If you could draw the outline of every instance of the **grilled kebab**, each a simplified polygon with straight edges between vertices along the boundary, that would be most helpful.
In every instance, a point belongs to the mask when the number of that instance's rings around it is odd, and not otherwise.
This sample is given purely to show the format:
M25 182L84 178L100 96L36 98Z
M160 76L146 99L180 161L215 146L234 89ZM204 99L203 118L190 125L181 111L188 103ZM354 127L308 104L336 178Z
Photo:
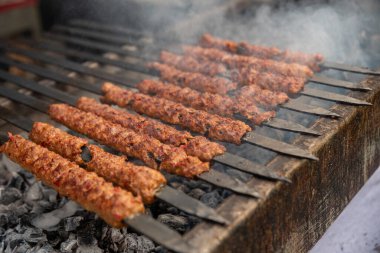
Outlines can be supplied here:
M112 103L122 107L130 107L136 112L147 115L154 118L158 118L168 123L173 124L180 125L193 131L204 134L211 138L222 141L231 142L237 144L241 144L241 138L252 129L248 125L238 120L234 120L191 108L186 107L181 104L170 101L165 99L154 97L124 89L110 83L104 83L102 89L104 94L103 98L104 102Z
M183 48L186 54L190 55L199 59L205 59L225 64L228 68L233 69L245 67L249 67L261 72L269 72L289 76L301 77L305 78L313 76L313 71L309 67L295 63L288 63L265 59L261 59L250 56L248 56L233 54L214 48L204 48L196 46L184 46Z
M84 97L77 100L77 107L82 110L93 113L108 120L127 128L129 128L138 133L145 134L153 137L164 143L173 145L178 147L181 146L188 155L197 157L203 161L209 161L215 156L223 154L226 150L224 146L217 143L209 141L208 139L202 136L193 136L189 133L185 131L180 131L172 127L155 120L147 118L137 114L128 113L127 111L114 108L108 105L98 103L95 99Z
M200 45L204 47L216 48L227 51L232 53L244 55L251 56L264 59L270 59L292 63L296 63L301 64L307 66L315 71L319 71L319 65L323 60L323 56L320 54L308 54L300 52L294 52L287 50L284 51L274 47L270 47L254 45L250 44L246 42L240 42L238 43L233 41L220 39L206 33L201 37L200 41Z
M48 123L36 122L29 134L29 138L36 143L84 167L88 170L92 171L106 179L131 192L142 197L143 201L148 204L152 203L155 198L155 194L162 186L166 184L166 180L164 176L157 171L144 166L139 166L126 161L127 157L114 155L105 151L98 146L89 144L87 140L69 134L64 131L54 127ZM82 157L84 147L86 148L90 157L89 161Z
M177 102L195 109L202 110L223 116L232 117L236 114L240 114L256 124L260 124L265 121L266 121L275 116L275 112L273 111L262 112L254 103L245 99L241 99L241 101L232 99L228 96L223 96L216 94L212 94L207 92L201 93L195 90L188 88L182 88L176 85L168 84L153 80L145 80L136 85L139 91L145 94L155 96ZM255 93L250 93L251 95Z
M209 170L209 163L203 162L196 157L192 156L188 156L183 148L164 144L157 140L147 135L137 133L118 124L113 123L92 113L82 111L74 107L64 104L51 104L49 110L49 114L51 118L63 124L73 130L86 135L95 140L103 144L107 145L116 149L123 153L139 159L152 168L156 169L160 168L170 173L187 177L193 177Z
M220 75L230 79L234 82L236 82L241 86L250 85L258 86L264 89L268 89L272 91L281 91L289 93L297 93L303 88L307 78L277 74L269 72L263 72L249 66L241 66L237 68L228 69L221 63L212 61L208 59L195 59L191 54L177 55L163 50L160 55L160 60L165 64L177 69L188 72L198 72L213 77L216 75ZM165 70L165 76L164 80L170 80L170 71L173 72L172 76L177 75L178 71L167 68ZM158 64L150 66L158 68ZM161 69L165 68L160 64Z
M119 187L114 186L93 172L89 172L83 169L76 164L47 149L28 140L18 135L11 135L10 133L9 138L0 148L0 152L4 153L13 161L19 164L32 173L43 182L57 191L60 195L65 196L77 202L87 210L97 213L103 219L112 226L117 227L122 227L124 218L133 216L144 212L144 207L141 198L133 196L133 194Z
M184 87L188 87L202 92L206 92L219 94L223 95L238 88L237 83L232 82L226 78L218 77L209 77L199 73L193 73L181 71L173 67L163 64L157 62L147 63L147 67L155 69L160 72L160 77L161 79L178 85Z

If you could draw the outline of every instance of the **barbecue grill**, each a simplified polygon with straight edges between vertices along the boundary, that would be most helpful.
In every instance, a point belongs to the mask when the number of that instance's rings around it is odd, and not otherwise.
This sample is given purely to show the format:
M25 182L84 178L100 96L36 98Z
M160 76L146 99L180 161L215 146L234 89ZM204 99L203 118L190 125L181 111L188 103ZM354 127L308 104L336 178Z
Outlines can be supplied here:
M278 107L276 117L244 135L241 146L223 142L228 152L214 157L210 171L197 175L193 181L166 174L170 185L156 195L159 203L166 202L175 207L176 212L195 221L185 229L182 236L148 216L144 215L124 220L130 227L172 250L180 252L241 252L306 251L311 247L373 172L380 162L380 122L380 72L327 61L320 64L324 70L333 69L346 72L372 75L359 82L352 81L356 74L348 74L348 80L328 77L322 72L311 77L303 90ZM49 104L60 102L75 106L79 97L84 95L94 97L101 95L103 82L113 82L128 90L136 91L135 84L144 79L157 79L160 73L145 66L148 61L158 60L160 50L179 51L179 42L156 44L161 38L135 30L83 20L72 20L66 24L55 26L38 41L21 38L0 42L0 64L6 66L5 70L0 70L0 79L7 84L0 87L0 95L5 98L2 104L0 118L19 128L28 132L32 130L33 120L46 120ZM220 196L217 208L210 208L188 196L193 189L184 188L203 183ZM8 109L25 109L25 106L31 109L36 116L28 117L28 113L15 113ZM153 217L161 214L157 207L153 205ZM10 127L4 124L4 130Z

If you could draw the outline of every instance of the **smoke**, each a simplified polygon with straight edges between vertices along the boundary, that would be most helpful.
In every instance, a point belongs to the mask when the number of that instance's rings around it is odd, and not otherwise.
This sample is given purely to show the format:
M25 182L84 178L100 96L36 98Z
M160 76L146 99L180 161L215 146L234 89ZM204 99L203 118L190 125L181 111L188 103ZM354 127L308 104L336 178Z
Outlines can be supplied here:
M175 29L176 36L184 41L198 37L205 31L227 39L243 40L258 44L267 45L313 53L322 53L327 59L337 61L359 65L368 65L375 56L378 60L380 50L378 36L380 29L379 2L370 0L362 1L335 1L328 3L287 3L277 6L264 5L254 10L246 10L245 14L221 15L217 13L206 22L199 23L195 14L195 20Z
M61 11L58 16L61 21L77 18L88 19L105 23L127 27L145 31L150 31L167 38L175 38L181 42L195 42L204 31L227 39L248 41L252 43L267 45L313 53L322 53L328 59L358 65L377 67L380 62L380 2L376 0L367 0L275 1L260 1L266 4L253 3L239 9L238 1L215 0L201 1L189 1L163 0L159 1L147 0L143 1L133 0L111 0L107 1L95 0L86 0L80 1L68 0L61 4Z

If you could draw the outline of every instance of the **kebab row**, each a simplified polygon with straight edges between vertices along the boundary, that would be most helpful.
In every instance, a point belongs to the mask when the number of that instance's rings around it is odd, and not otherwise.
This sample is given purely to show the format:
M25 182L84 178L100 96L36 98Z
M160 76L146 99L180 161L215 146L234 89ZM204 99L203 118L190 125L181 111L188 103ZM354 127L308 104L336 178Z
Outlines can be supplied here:
M191 247L182 238L179 234L149 216L144 214L145 210L142 198L137 192L150 195L152 194L151 190L158 191L166 181L162 175L145 167L129 164L124 158L112 155L93 145L89 145L82 139L70 135L45 123L35 123L29 137L38 142L36 143L28 140L19 135L8 134L8 136L0 135L1 143L0 152L6 154L10 159L29 171L40 180L57 191L61 195L69 198L77 202L86 210L94 212L110 225L117 228L128 225L169 249L179 252L191 252ZM133 180L141 178L141 184L131 192L113 184L126 186L137 185ZM88 148L88 154L72 153L83 149L83 147ZM51 136L58 138L52 141ZM81 168L79 164L87 168ZM222 218L220 222L226 221Z

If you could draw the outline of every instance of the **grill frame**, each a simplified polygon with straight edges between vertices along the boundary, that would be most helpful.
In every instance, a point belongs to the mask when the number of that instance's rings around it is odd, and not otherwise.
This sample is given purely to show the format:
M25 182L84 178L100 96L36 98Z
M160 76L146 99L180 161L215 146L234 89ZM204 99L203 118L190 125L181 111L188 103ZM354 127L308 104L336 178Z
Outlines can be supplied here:
M264 197L262 200L257 201L234 195L224 201L217 210L220 214L233 221L227 229L203 223L198 225L186 234L185 238L195 245L199 245L200 252L307 252L318 240L373 173L380 164L380 122L376 122L376 118L380 118L380 78L373 77L364 81L374 90L367 93L351 92L356 97L372 103L371 107L353 107L336 104L330 109L342 115L343 120L332 120L320 117L311 127L320 131L325 135L319 138L301 137L296 139L293 143L308 147L320 158L319 162L294 159L278 156L266 166L274 171L286 171L285 175L293 182L289 185L269 182L265 182L254 179L249 182L248 186L255 186Z

